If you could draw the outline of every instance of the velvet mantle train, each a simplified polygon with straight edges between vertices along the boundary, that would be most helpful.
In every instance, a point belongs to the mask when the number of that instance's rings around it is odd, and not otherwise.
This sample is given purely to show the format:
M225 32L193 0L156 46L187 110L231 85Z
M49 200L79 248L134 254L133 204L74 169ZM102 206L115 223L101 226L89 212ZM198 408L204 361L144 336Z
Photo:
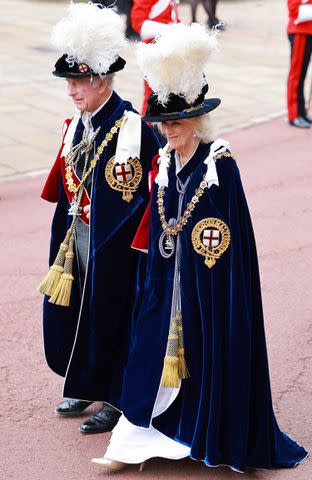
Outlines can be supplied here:
M252 226L237 165L234 160L223 156L217 162L219 186L213 185L205 192L193 212L191 219L181 234L181 276L182 314L186 361L191 377L183 381L178 397L162 415L153 419L152 424L166 435L191 447L191 457L203 461L210 466L225 464L240 472L249 467L292 467L305 458L307 452L279 430L272 407L257 256ZM121 405L124 415L135 425L147 428L150 424L154 403L158 392L167 342L173 286L174 258L165 259L160 255L158 243L162 231L156 204L158 187L155 182L151 204L151 218L147 272L141 309L136 321L136 329L125 373ZM199 221L209 217L218 218L227 224L231 234L230 246L210 270L204 263L205 258L194 251L191 239L192 230ZM182 213L198 187L207 168L203 161L207 157L210 146L201 144L192 158L177 175L182 182L191 174L184 199ZM169 171L169 184L164 197L166 220L176 218L178 199L173 156Z
M123 200L121 193L111 189L106 180L104 172L107 161L115 154L117 134L105 149L94 171L91 195L91 210L89 255L85 285L81 282L76 261L74 267L74 281L70 307L57 306L48 302L48 297L44 298L43 320L45 353L47 362L51 369L58 374L65 377L64 396L89 400L104 400L118 406L124 365L127 358L130 339L131 315L136 289L144 270L142 254L129 248L149 198L148 187L148 173L151 168L151 160L158 150L158 142L154 133L147 124L143 122L140 160L143 170L143 177L132 201L128 203ZM59 155L49 176L42 195L45 199L53 201L58 200L52 224L50 255L49 263L52 264L72 217L67 216L69 205L60 175L63 158ZM95 131L100 125L101 129L96 139L96 148L103 140L105 135L122 115L125 110L133 110L131 104L124 101L114 92L108 103L91 119ZM73 145L77 144L82 138L83 126L80 120L75 133Z

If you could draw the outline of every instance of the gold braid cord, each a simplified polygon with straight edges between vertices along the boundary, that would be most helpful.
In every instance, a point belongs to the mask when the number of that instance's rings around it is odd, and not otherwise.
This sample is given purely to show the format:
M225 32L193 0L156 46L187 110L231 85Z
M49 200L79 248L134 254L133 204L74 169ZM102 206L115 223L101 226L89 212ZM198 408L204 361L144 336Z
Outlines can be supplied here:
M175 315L171 317L166 351L161 380L161 386L165 387L178 388L180 380L188 378L190 376L185 359L182 316L181 307L179 307ZM205 263L210 269L216 262L216 261L228 247L230 243L230 231L227 225L217 218L208 218L200 221L194 228L192 234L192 242L196 252L205 256ZM203 179L200 184L191 200L187 205L186 209L175 226L170 226L167 222L165 216L164 198L165 194L165 187L159 188L157 201L158 205L158 211L163 230L168 237L173 236L178 236L192 216L192 213L203 194L208 187L208 183ZM217 154L214 158L215 163L222 157L232 157L231 152L224 152Z
M81 181L77 186L73 181L72 175L73 163L73 159L71 151L67 156L65 161L66 165L66 177L68 190L76 194L85 183L86 180L96 165L105 148L112 139L114 135L118 132L123 122L123 117L116 121L114 126L111 129L105 136L105 138L99 147L98 146L97 152L94 158L90 163L90 168L83 174Z
M184 348L183 331L181 310L179 309L174 317L171 318L166 352L161 380L161 386L163 387L178 388L180 379L185 379L190 376L186 365L184 354Z
M76 222L81 208L80 206L86 180L95 167L108 143L112 140L113 136L117 133L123 122L123 117L114 122L116 123L105 136L105 138L97 150L95 157L90 163L90 167L87 169L89 155L92 149L93 143L99 128L93 135L88 143L84 137L82 142L72 149L65 159L66 169L66 181L68 190L74 194L74 198L72 204L75 203L75 209L73 209L73 220L64 240L61 244L55 260L45 277L37 288L38 291L50 297L49 302L61 306L69 306L72 286L74 279L73 275L74 247L74 235ZM84 149L85 153L85 159L81 182L77 186L73 180L72 175L73 163L76 156L81 154Z

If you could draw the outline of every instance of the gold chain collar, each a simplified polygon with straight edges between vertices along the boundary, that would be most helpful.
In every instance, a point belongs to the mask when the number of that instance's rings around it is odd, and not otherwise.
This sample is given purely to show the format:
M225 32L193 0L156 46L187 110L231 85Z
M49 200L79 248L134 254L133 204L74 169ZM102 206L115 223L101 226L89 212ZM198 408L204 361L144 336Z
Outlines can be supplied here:
M85 183L86 180L92 171L95 167L99 159L105 148L112 139L114 135L118 132L122 124L124 119L124 114L121 118L116 121L114 125L111 129L105 136L105 138L101 144L98 148L93 160L90 162L90 166L83 176L79 184L77 186L74 182L73 177L73 160L74 158L71 152L66 156L65 160L66 168L65 167L66 172L65 176L66 178L66 182L69 192L76 194Z
M168 236L176 236L182 231L184 227L188 222L191 217L193 211L200 198L204 193L205 189L208 187L208 183L204 180L203 180L195 191L195 194L187 205L187 206L183 214L178 221L175 226L169 226L169 225L165 218L164 198L165 192L165 187L160 187L158 191L157 196L158 210L163 230Z
M174 226L169 226L168 222L166 221L164 203L165 187L163 186L158 189L157 197L158 211L163 230L167 236L176 236L182 231L184 227L188 222L191 217L192 213L203 194L208 187L208 183L204 179L200 183L199 187L195 190L195 194L187 205L187 206L183 214ZM230 152L223 152L216 155L214 159L216 164L217 160L223 156L227 157L231 156ZM169 148L166 154L169 154ZM169 169L169 163L168 168Z

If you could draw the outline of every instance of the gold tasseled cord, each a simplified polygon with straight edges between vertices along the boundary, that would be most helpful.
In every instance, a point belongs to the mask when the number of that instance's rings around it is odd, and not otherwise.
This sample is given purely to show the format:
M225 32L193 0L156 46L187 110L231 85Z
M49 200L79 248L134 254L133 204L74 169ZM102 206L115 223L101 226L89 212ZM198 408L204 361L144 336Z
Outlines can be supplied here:
M164 361L164 365L161 380L161 386L164 387L173 387L177 388L179 385L179 358L177 357L170 356L166 355Z
M44 278L37 288L38 291L45 295L50 296L52 295L60 280L62 274L64 270L65 257L69 247L69 240L71 235L69 231L68 231L66 236L64 240L61 244L57 255L55 260L53 264Z
M74 249L74 235L71 235L69 243L69 247L67 252L65 256L64 271L61 275L60 279L54 291L49 300L49 302L57 305L64 306L69 306L71 294L72 286L74 278L72 274L73 269Z

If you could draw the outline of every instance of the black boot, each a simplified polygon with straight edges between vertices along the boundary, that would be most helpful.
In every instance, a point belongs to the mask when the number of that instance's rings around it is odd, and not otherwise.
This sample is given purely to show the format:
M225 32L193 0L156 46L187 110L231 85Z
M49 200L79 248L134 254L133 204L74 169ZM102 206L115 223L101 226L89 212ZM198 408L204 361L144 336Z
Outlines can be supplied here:
M212 29L218 25L218 27L217 27L219 31L224 31L226 28L226 24L218 19L219 18L213 18L215 19L208 18L207 24L210 30L211 29Z
M299 117L293 120L294 121L289 122L289 124L298 128L306 129L311 127L311 125L306 119L302 117Z
M82 413L87 407L93 403L93 402L75 399L66 399L66 400L57 405L56 410L55 408L56 413L61 414L59 415L69 416L78 415Z

